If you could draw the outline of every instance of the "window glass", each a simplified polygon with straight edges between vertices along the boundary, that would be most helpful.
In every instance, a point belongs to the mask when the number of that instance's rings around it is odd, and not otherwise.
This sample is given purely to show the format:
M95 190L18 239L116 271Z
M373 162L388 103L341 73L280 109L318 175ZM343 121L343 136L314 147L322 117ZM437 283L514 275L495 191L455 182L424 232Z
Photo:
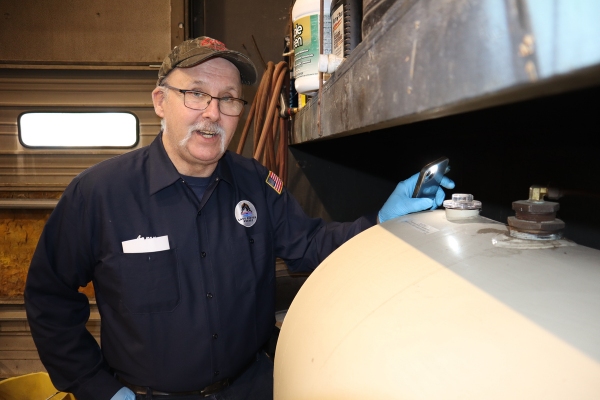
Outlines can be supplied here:
M100 112L94 113L78 112L62 113L58 112L48 113L31 112L22 114L19 118L19 139L24 146L31 147L132 147L138 142L138 122L134 114L123 112Z

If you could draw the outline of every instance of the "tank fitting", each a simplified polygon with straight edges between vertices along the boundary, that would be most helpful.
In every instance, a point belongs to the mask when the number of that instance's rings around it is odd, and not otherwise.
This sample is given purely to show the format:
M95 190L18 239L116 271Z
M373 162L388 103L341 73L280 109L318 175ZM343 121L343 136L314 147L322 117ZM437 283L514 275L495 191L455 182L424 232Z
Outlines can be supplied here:
M474 199L473 195L471 194L454 193L451 200L446 200L442 203L445 208L446 216L447 220L458 220L475 217L479 215L482 205L480 201Z
M563 232L566 224L561 220L556 218L556 214L560 207L558 202L545 201L544 197L548 192L548 188L539 186L531 186L529 190L529 200L523 200L512 202L512 208L515 212L515 216L508 217L508 227L510 236L521 239L540 240L557 240L563 238Z

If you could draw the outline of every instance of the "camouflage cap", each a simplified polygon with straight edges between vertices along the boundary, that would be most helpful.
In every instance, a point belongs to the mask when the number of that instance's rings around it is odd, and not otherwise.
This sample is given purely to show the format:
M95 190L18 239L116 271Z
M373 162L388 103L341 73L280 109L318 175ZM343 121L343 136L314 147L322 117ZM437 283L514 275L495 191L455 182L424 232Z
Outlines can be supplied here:
M188 40L177 46L173 50L164 60L159 70L158 77L157 86L159 86L167 75L176 67L187 68L192 67L212 58L218 57L223 58L233 63L238 69L240 73L242 84L251 85L255 83L257 78L257 73L256 68L252 61L245 55L239 52L227 49L223 43L214 39L203 36L194 39Z

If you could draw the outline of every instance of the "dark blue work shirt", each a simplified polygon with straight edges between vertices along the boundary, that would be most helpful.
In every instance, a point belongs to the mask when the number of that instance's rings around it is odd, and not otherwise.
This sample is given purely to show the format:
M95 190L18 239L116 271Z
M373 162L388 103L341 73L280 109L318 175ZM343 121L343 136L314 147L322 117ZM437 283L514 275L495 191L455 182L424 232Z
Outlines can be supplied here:
M201 200L207 188L210 184L213 178L211 177L196 177L181 175L183 179L192 190L195 194L198 199Z
M168 392L198 390L212 383L238 374L269 338L274 324L275 278L275 258L283 258L292 271L310 271L342 243L375 223L374 219L362 218L352 223L324 223L321 219L308 218L286 189L278 187L278 179L256 161L228 152L221 158L201 201L181 177L166 154L160 133L150 146L107 160L81 173L68 186L46 224L31 263L25 293L27 315L41 359L58 389L75 393L77 399L109 399L122 385L114 378L113 371L130 383ZM88 299L77 290L92 280L94 285L97 303L101 317L101 350L85 326L89 313ZM123 243L138 238L141 248L124 250Z

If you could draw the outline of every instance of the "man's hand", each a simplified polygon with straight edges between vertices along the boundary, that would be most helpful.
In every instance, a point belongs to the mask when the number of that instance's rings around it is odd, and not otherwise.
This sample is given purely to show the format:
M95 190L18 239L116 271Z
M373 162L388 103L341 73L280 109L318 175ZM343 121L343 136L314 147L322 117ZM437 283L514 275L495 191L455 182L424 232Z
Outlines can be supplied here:
M394 218L411 213L436 208L442 204L446 195L440 186L437 192L434 200L427 198L411 198L419 175L418 173L399 183L378 214L378 220L380 223L388 220ZM440 185L448 189L452 189L456 186L452 180L444 176Z
M129 388L125 387L123 387L109 400L135 400L135 395Z

